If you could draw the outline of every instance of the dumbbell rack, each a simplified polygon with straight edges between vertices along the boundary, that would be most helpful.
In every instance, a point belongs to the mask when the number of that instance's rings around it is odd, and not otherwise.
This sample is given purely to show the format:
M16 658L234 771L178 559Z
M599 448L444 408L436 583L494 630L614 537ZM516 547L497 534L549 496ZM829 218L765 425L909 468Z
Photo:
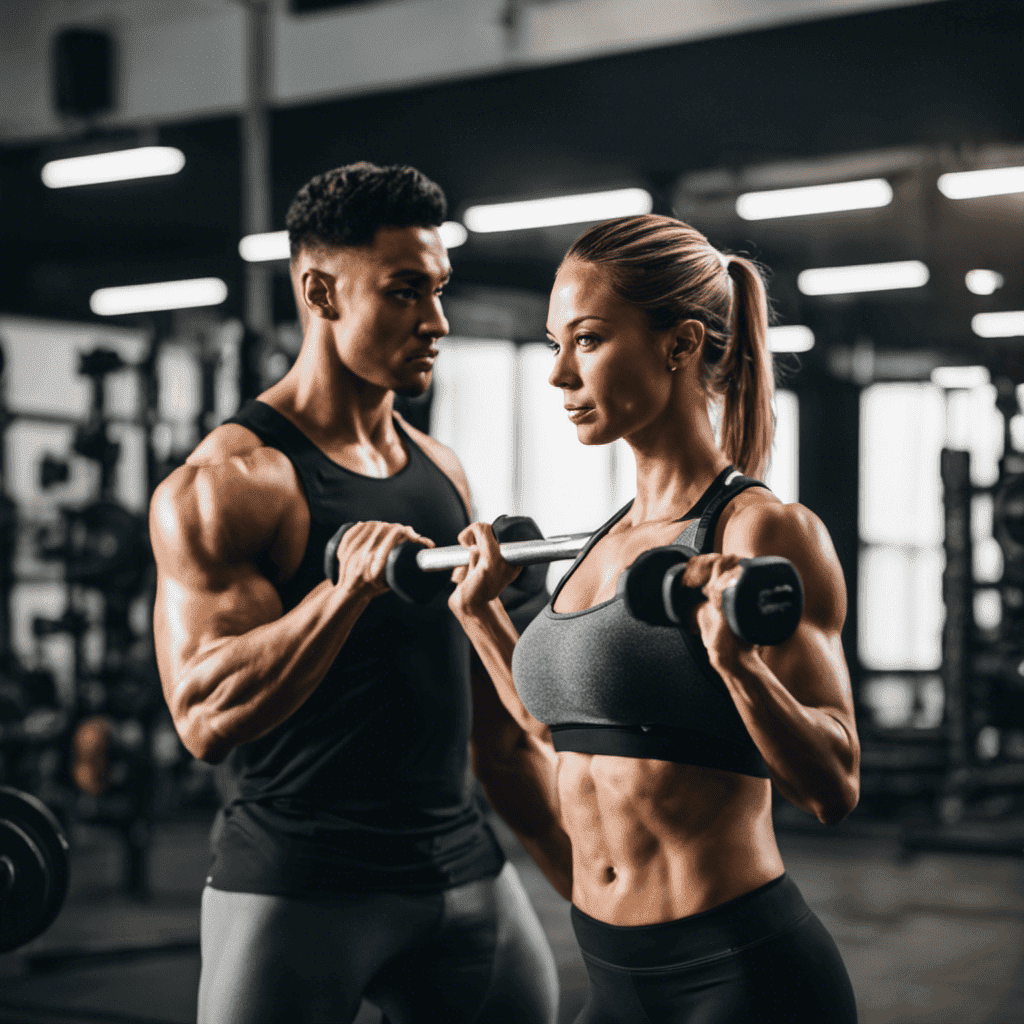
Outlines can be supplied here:
M1024 830L993 827L965 820L972 801L982 795L1024 793L1024 761L999 761L980 757L977 740L981 730L989 721L992 687L1015 684L1024 690L1024 680L1017 666L1024 667L1024 622L1021 615L1023 600L1016 600L1024 583L1024 544L1018 544L1000 521L995 533L1004 553L1004 573L999 585L1003 608L1003 622L998 640L981 637L974 621L974 596L979 586L974 582L971 525L971 500L976 494L995 494L997 508L1010 488L1024 479L1024 457L1012 450L1008 429L1009 409L1003 409L1007 423L1006 442L998 480L994 488L976 488L970 482L970 452L945 448L940 455L945 526L943 592L946 615L942 638L942 678L945 701L943 726L940 732L944 757L935 792L937 826L906 828L902 842L907 852L937 849L1024 855Z
M37 558L64 566L57 576L44 571L16 572L12 567L0 582L0 604L7 613L11 588L14 584L63 580L67 590L66 610L56 618L36 617L31 625L38 642L47 635L68 635L73 646L71 669L75 692L71 708L58 711L64 727L52 739L59 744L60 764L69 760L75 714L80 720L88 714L91 688L107 687L112 678L128 680L129 689L140 689L131 680L133 670L123 658L135 635L129 625L129 607L147 581L149 558L145 520L123 508L115 498L115 472L120 447L109 437L108 427L115 422L142 428L149 471L154 465L151 439L153 407L147 402L140 414L129 418L109 416L104 401L104 378L125 365L115 352L100 348L81 354L79 370L92 381L92 404L88 420L58 413L4 412L4 426L17 419L74 428L74 452L99 465L99 501L83 507L60 508L61 522L13 516L5 539L11 544L19 528L26 537L31 533ZM128 812L128 821L104 812L97 818L88 808L89 798L77 793L62 771L57 790L38 791L65 819L80 818L115 827L123 835L125 850L124 889L138 895L145 891L149 824L148 769L142 771L142 792L127 808L123 799L109 807ZM107 637L104 667L95 680L85 672L85 636L94 626L87 593L94 589L104 594L102 626ZM67 461L49 456L40 465L43 489L66 481L70 475ZM153 391L154 347L148 359L138 366L143 384ZM9 613L0 617L3 644L10 645ZM16 743L19 733L6 728L2 739ZM142 754L148 750L144 728ZM155 688L154 676L144 687Z

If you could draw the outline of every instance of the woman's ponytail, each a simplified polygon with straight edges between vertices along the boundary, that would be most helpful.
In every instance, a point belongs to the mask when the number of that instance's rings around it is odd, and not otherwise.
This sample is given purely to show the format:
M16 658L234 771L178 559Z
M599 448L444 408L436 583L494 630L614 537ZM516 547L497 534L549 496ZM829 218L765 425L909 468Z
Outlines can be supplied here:
M734 466L746 475L761 479L767 469L774 437L774 415L772 405L774 393L774 371L768 345L768 302L763 280L756 265L743 257L728 256L727 272L731 280L733 292L733 312L729 339L714 374L722 400L721 447Z

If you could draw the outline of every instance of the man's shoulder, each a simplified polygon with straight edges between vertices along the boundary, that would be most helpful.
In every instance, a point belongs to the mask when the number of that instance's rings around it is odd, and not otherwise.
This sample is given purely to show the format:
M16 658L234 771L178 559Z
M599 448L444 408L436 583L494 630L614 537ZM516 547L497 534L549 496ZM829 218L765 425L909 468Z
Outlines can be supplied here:
M174 470L155 490L151 504L151 533L165 533L182 541L190 534L219 535L224 531L243 537L259 537L275 529L285 511L302 492L290 460L280 451L265 444L247 429L236 424L226 424L217 428L200 443L183 465Z
M217 427L202 440L188 457L185 464L196 467L206 466L215 467L230 464L233 459L255 460L257 464L264 461L271 462L276 456L285 457L276 449L267 445L250 429L239 423L226 423Z
M463 500L469 513L472 504L468 480L460 461L454 452L436 439L409 424L399 413L395 412L395 416L401 423L403 429L424 452L453 483Z

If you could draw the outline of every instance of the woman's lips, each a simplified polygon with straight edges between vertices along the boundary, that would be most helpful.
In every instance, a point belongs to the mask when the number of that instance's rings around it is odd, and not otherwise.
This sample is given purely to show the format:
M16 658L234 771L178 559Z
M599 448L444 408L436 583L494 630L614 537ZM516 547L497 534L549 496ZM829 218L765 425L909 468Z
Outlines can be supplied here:
M580 421L594 411L593 407L566 407L568 418L575 423Z

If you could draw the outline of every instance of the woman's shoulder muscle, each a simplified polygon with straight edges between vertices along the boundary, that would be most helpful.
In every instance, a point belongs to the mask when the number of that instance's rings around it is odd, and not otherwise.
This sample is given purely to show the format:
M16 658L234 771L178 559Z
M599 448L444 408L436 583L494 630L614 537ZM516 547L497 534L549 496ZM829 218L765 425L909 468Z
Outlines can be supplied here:
M792 562L800 574L804 586L806 607L822 625L840 629L846 614L846 586L841 566L828 530L816 514L801 503L783 503L771 492L761 488L750 488L733 499L720 520L715 549L743 556L778 555Z

